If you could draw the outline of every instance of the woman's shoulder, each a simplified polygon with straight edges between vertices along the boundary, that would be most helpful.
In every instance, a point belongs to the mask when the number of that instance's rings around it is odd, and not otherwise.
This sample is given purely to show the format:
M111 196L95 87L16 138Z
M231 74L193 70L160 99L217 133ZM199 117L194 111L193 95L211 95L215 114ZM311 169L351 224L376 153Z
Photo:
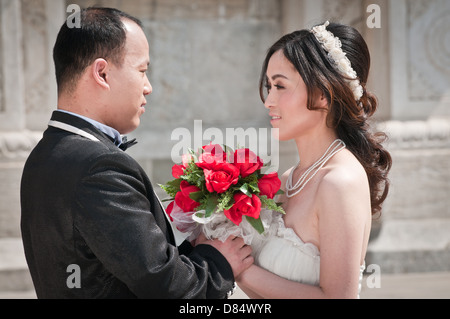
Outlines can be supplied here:
M326 167L319 185L319 191L327 193L337 193L343 195L350 195L355 192L359 194L363 191L369 190L367 175L364 168L354 155L349 151L345 149L335 155L328 165Z
M371 207L370 204L370 190L367 175L363 167L355 157L347 150L340 153L330 165L326 171L318 186L316 197L316 202L318 205L318 214L325 216L339 222L353 224L358 221L363 222L370 218ZM364 215L362 212L368 212Z

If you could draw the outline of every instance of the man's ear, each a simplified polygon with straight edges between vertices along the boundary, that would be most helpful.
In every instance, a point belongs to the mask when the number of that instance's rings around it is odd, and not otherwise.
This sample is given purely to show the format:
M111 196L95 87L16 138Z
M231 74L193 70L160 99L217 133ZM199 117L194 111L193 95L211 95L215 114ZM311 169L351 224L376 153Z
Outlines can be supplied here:
M110 88L108 78L108 63L106 60L102 58L98 58L92 63L91 68L92 76L95 82L102 87L109 90Z

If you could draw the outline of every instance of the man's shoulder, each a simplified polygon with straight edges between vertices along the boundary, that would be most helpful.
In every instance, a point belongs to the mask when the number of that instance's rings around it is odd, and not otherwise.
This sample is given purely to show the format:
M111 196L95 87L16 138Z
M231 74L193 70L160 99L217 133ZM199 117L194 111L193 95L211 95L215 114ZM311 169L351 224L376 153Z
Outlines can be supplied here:
M100 141L92 141L85 139L84 140L75 142L69 142L69 144L74 144L70 147L74 149L74 155L79 157L71 160L85 163L86 167L98 166L102 166L106 169L115 170L140 170L140 166L136 160L113 144L106 144Z
M55 170L62 169L66 170L74 169L78 171L85 169L89 171L90 167L101 165L108 165L109 168L132 169L139 169L140 167L136 160L120 149L112 143L106 142L100 140L96 141L88 139L82 136L65 132L61 132L53 131L53 128L49 128L44 134L43 138L32 151L27 160L27 164L32 164L32 167L36 168L48 166L52 166Z

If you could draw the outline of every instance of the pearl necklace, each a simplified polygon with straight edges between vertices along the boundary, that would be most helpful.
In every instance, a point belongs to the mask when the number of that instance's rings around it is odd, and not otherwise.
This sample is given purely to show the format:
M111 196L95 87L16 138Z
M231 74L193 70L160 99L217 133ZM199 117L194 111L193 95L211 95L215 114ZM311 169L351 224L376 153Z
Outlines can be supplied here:
M336 139L328 148L321 158L308 168L301 176L297 182L293 186L293 177L294 171L300 166L300 160L298 163L291 171L287 180L286 181L286 191L285 193L288 198L290 198L298 194L306 185L317 173L325 164L328 160L341 150L346 147L345 143L341 139ZM307 179L311 172L313 172L311 176Z

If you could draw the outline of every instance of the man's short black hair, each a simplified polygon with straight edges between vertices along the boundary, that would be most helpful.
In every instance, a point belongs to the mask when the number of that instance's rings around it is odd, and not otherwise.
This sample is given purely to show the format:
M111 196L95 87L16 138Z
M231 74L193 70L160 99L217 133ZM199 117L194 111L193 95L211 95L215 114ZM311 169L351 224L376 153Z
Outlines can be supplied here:
M80 27L69 27L67 23L63 24L59 32L53 51L57 84L59 94L65 90L70 90L76 85L84 70L98 58L103 58L110 62L120 66L123 62L126 33L123 20L128 19L134 22L143 28L142 22L138 19L127 14L117 9L100 7L91 7L80 10Z

